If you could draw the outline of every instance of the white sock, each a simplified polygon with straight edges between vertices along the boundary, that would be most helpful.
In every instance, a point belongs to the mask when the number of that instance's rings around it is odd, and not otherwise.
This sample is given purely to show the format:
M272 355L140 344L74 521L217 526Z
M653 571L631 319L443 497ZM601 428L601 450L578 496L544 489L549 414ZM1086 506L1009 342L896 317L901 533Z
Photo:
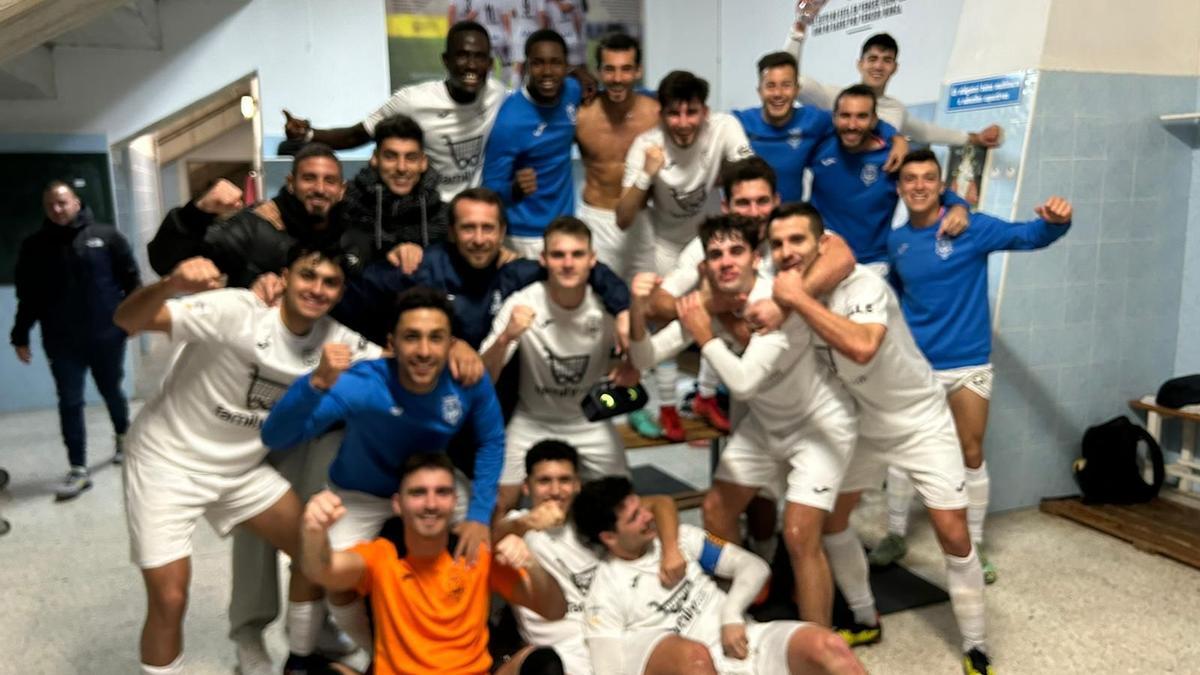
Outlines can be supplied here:
M830 569L836 583L854 614L856 623L871 626L877 625L878 621L874 597L870 587L868 562L862 546L852 528L848 528L842 532L824 535L822 538Z
M326 604L324 600L312 601L288 601L286 620L289 652L301 656L307 656L313 653L318 637L323 626L326 613Z
M366 611L365 601L360 598L346 605L339 605L329 604L329 613L339 628L349 636L358 646L371 653L373 649L373 641Z
M153 666L143 663L140 664L142 675L182 675L185 671L183 667L184 657L182 651L173 662L165 666Z
M969 535L974 545L981 545L983 541L984 524L989 502L990 483L985 461L976 469L966 467L966 492L968 501L967 514Z
M656 365L655 372L660 407L677 405L676 382L678 375L678 367L675 359L669 359Z
M902 537L906 535L910 510L914 491L912 484L906 472L894 466L889 466L887 476L888 532Z
M973 546L966 558L949 555L944 556L946 562L948 589L952 606L962 638L962 651L966 652L973 648L978 648L986 652L985 640L986 632L983 573L976 551Z
M698 395L707 398L711 398L716 396L720 380L719 376L713 367L708 363L706 359L701 358L697 378L697 385Z

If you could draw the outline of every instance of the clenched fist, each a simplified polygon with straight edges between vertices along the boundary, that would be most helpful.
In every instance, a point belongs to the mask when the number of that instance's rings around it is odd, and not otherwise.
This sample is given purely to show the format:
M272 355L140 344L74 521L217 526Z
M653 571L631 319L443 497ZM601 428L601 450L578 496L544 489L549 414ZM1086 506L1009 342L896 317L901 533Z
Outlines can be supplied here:
M652 177L656 175L663 167L666 163L666 159L664 150L661 146L653 145L646 148L644 169L645 173Z
M509 321L505 329L505 337L510 341L515 341L527 330L534 320L536 313L532 308L524 305L516 305L513 308Z
M319 364L310 379L312 386L321 390L328 390L332 388L342 373L351 366L351 349L349 345L340 343L329 343L324 345Z
M329 490L323 490L310 498L303 515L303 526L305 530L316 533L325 532L347 512L340 497Z
M200 211L220 217L230 215L244 208L243 191L227 179L221 178L202 196L196 200L196 206Z
M1049 223L1057 225L1061 225L1071 222L1073 211L1072 205L1066 200L1060 197L1054 196L1047 200L1044 204L1035 208L1035 213L1044 220Z
M179 293L193 293L217 289L224 286L224 278L221 272L211 260L201 257L194 257L185 260L177 265L168 278L172 289Z

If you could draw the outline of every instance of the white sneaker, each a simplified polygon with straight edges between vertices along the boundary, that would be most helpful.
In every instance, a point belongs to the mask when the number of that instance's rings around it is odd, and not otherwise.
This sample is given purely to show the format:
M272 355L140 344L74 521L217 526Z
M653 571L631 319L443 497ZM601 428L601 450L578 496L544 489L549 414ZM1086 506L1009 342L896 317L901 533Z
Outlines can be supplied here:
M267 651L260 632L254 631L245 631L235 638L237 665L235 672L241 675L275 675L274 667Z
M55 489L56 501L64 501L72 499L92 487L92 482L89 476L88 471L85 467L72 467L63 480Z

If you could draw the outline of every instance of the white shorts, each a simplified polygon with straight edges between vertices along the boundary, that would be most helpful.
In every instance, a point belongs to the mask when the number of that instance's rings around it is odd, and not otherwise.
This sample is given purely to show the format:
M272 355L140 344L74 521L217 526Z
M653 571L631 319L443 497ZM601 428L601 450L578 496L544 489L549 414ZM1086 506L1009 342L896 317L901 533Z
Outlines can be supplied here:
M877 261L870 263L864 263L863 266L872 271L878 274L885 279L889 276L890 266L888 261Z
M948 396L965 387L986 400L990 400L994 375L994 369L991 363L943 370L935 370L934 373L938 381L944 388Z
M539 261L540 256L544 249L544 240L542 236L532 237L508 236L505 240L505 246L513 250L521 257Z
M877 439L860 437L842 485L842 492L853 492L869 489L877 489L883 482L889 464L907 473L927 508L943 510L966 508L965 475L961 448L951 415L947 410L941 423L934 428L896 439Z
M368 542L378 537L383 524L393 516L397 515L393 509L391 498L382 498L375 495L358 491L343 489L332 485L328 488L339 496L346 511L342 518L331 526L328 533L331 550L346 550L361 542ZM464 474L455 469L456 504L452 522L457 523L464 520L470 497L470 483Z
M203 516L221 536L226 536L234 527L267 511L291 489L289 483L272 467L262 464L241 475L229 476L188 471L167 461L140 453L128 453L122 469L127 522L130 539L132 561L142 569L153 569L190 556L192 552L192 537L197 521Z
M637 272L655 272L654 245L648 225L643 218L636 218L629 229L622 231L617 225L615 212L580 203L576 213L577 217L587 224L592 233L592 244L598 260L608 266L615 274L628 282Z
M814 417L821 425L810 424L786 434L773 433L763 428L754 415L749 415L735 426L722 452L713 478L742 486L767 489L766 493L776 497L783 496L789 502L806 505L831 512L849 463L855 440L856 428L853 417L847 414L840 417L831 414ZM787 489L782 496L773 493L785 475Z
M580 478L585 481L607 476L630 476L622 441L611 421L591 422L581 418L577 421L558 423L536 420L519 410L514 414L505 431L506 440L504 468L500 480L500 485L520 485L526 477L525 456L534 445L542 440L555 439L565 441L578 450Z
M681 253L686 246L686 241L683 245L655 236L654 241L655 263L655 271L660 275L665 276L671 273L676 268Z
M745 660L731 659L725 656L720 642L708 645L717 672L723 675L788 675L787 652L788 643L795 631L811 627L807 622L778 620L762 623L748 622L746 630L750 653ZM648 662L654 650L662 640L677 633L667 631L661 632L643 631L625 636L625 646L626 663L636 668L625 668L626 672L644 673Z

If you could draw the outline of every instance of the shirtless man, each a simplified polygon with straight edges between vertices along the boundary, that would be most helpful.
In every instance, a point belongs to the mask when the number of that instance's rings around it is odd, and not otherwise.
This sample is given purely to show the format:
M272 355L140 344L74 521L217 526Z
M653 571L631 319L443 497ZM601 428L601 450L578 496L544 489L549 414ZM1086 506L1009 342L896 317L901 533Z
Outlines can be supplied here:
M576 123L576 138L585 168L586 180L583 192L583 203L576 212L592 231L597 259L606 264L627 281L637 272L653 270L653 242L646 224L640 220L623 232L615 223L615 208L620 199L626 155L636 136L654 127L658 120L659 103L651 97L639 95L633 87L642 78L641 49L636 39L626 34L614 33L603 38L597 48L597 63L600 79L604 87L602 94L579 110Z

